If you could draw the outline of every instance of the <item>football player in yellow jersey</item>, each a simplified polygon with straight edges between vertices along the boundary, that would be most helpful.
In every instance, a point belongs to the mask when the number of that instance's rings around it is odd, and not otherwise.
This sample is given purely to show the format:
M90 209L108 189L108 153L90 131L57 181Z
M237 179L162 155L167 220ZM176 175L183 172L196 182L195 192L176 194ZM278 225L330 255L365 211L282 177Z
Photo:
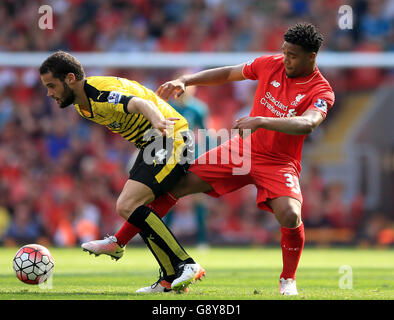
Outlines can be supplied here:
M187 121L168 104L153 92L135 81L116 77L86 77L81 63L69 53L58 51L47 58L39 68L42 83L47 89L47 95L56 100L60 108L65 108L72 104L81 116L104 126L136 145L140 150L138 156L116 204L116 212L127 221L122 228L128 228L128 231L139 233L157 260L161 269L160 278L154 285L137 290L137 292L151 292L186 291L188 285L202 278L206 271L189 256L157 214L148 204L156 198L166 194L186 172L192 159L189 154L195 147L189 148L188 126ZM120 230L115 235L82 244L83 250L97 255L106 254L117 260L123 255L125 246L130 239L123 239Z

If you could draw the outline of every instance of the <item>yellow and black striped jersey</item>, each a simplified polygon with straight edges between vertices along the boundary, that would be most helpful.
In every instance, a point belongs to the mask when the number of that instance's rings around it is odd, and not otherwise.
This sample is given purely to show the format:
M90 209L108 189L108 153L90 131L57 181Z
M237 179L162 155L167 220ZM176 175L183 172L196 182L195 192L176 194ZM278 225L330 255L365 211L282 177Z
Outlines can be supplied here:
M81 116L97 123L105 126L114 133L118 133L127 140L134 143L137 148L143 148L149 141L143 140L144 134L153 127L150 122L141 114L133 113L129 113L127 109L127 104L133 97L137 97L152 101L158 108L165 118L173 117L181 119L175 122L174 129L174 137L180 132L188 130L188 124L185 118L179 114L176 110L165 101L159 97L151 90L134 81L123 78L104 76L93 76L85 79L84 89L89 101L90 112L81 109L79 105L75 103L75 108Z

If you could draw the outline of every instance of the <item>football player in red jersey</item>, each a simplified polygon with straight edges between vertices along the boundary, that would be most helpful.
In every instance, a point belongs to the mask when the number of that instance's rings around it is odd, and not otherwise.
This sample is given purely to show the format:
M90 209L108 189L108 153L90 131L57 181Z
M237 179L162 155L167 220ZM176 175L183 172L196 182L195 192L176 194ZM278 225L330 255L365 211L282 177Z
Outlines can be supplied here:
M236 190L248 184L254 184L257 189L256 205L260 208L273 213L281 226L281 240L283 267L279 282L279 293L286 295L298 295L295 276L305 240L304 229L301 217L302 194L299 185L302 148L305 137L321 124L327 113L334 103L334 92L317 67L316 57L323 40L322 36L311 23L299 23L289 28L285 33L282 54L260 57L250 62L234 66L221 67L183 76L175 80L164 83L157 89L157 94L164 99L169 99L172 95L176 98L183 94L187 86L202 85L218 85L234 81L241 81L247 79L258 81L253 106L249 116L237 120L233 128L240 130L240 134L198 158L190 167L189 172L172 191L156 199L150 205L160 216L164 216L180 197L199 192L204 192L212 196L217 197ZM240 165L231 161L222 161L222 155L231 153L232 146L240 146L240 152L247 154L250 161L250 170L243 174L233 174ZM126 223L116 235L126 243L135 235ZM242 138L244 130L250 130L251 134L248 138L250 148L245 148L246 140ZM208 159L218 159L213 163L209 163Z

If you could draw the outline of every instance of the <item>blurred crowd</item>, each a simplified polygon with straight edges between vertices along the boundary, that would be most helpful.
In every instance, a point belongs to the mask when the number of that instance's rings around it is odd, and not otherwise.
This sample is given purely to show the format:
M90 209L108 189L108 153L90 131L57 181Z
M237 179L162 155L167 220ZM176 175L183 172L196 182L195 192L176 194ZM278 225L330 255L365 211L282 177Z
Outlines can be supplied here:
M349 1L356 17L353 30L341 31L336 27L340 0L320 1L293 0L265 1L178 0L174 1L122 0L105 1L93 0L70 0L24 1L3 0L0 4L0 51L50 51L60 49L68 51L167 51L174 52L197 51L279 51L286 28L294 22L306 20L318 25L325 38L323 50L350 51L376 51L393 50L393 37L394 1L362 0ZM36 69L0 67L0 243L11 246L35 242L60 246L71 246L114 233L123 221L115 212L115 202L125 183L136 152L131 144L102 127L82 119L72 107L62 110L46 97L46 90L42 86ZM263 244L277 241L279 226L272 215L261 211L255 206L255 191L253 187L248 187L218 200L202 195L182 199L172 213L171 228L181 239L202 245L213 244ZM319 172L319 168L306 168L301 184L304 196L303 217L306 228L331 228L352 230L356 236L370 243L390 244L393 240L384 214L377 214L377 219L366 227L364 201L361 194L345 204L343 186L337 183L327 184ZM230 128L235 119L248 114L252 103L256 84L249 81L214 87L200 87L193 95L193 107L207 109L201 127L216 128ZM371 89L393 77L389 71L380 69L360 70L331 70L323 70L337 95L336 107L340 106L342 94L351 90ZM154 70L86 69L87 75L114 75L136 80L153 90L163 82L171 79L184 70ZM53 8L55 17L53 30L39 30L37 23L37 6L49 3ZM322 129L335 119L335 107L331 115L323 124Z
M364 50L366 41L373 42L375 50L393 50L393 28L394 4L392 0L286 0L270 1L248 0L239 1L233 0L108 0L2 0L0 6L0 49L6 51L48 51L60 49L71 51L169 51L173 52L198 51L277 51L282 42L282 35L289 25L301 20L305 20L318 25L325 38L324 49L335 50ZM53 30L41 31L38 25L38 7L45 4L53 7L54 19ZM342 4L351 5L354 17L352 31L341 31L337 26L339 16L338 9Z

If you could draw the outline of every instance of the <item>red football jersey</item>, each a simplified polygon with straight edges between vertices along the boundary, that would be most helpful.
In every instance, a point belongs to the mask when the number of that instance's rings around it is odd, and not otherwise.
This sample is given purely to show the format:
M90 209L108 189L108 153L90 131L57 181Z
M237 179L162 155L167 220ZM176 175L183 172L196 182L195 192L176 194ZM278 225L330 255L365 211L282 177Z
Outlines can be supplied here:
M262 56L249 63L245 64L243 71L245 78L258 81L253 107L250 114L251 117L259 116L268 117L289 117L302 115L306 110L311 109L318 110L325 116L334 103L335 97L332 89L328 82L320 72L318 68L311 74L305 77L289 78L286 76L282 54L271 56ZM264 155L282 162L292 162L300 171L301 167L300 165L303 143L306 135L291 135L261 128L253 133L251 138L252 148L252 153Z

